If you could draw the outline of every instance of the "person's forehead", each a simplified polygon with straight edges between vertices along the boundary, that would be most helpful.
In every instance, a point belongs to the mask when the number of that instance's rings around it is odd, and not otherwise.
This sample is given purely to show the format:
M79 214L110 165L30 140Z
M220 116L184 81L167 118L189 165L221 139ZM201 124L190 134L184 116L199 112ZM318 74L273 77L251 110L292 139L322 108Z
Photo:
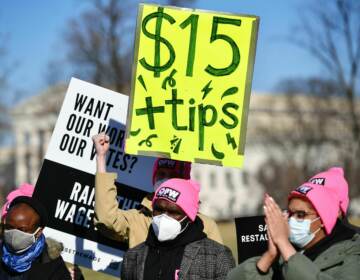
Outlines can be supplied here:
M36 219L40 217L39 216L35 210L32 207L25 203L20 203L11 207L8 212L7 216L13 218L20 217L24 217L29 219L32 218Z
M298 210L302 210L306 211L315 210L312 206L310 202L307 199L298 197L293 197L289 202L288 208L293 211Z
M155 201L155 205L158 206L159 206L166 210L172 210L181 211L182 213L182 209L179 206L174 203L167 201L169 200L163 199L158 199Z

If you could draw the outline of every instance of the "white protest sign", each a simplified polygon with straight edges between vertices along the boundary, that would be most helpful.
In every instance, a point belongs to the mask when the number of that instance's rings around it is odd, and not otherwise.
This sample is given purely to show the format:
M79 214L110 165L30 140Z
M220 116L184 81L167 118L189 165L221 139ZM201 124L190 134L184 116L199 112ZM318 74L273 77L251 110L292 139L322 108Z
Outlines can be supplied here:
M76 79L72 78L61 109L38 179L34 196L41 200L47 208L49 213L49 224L45 234L64 243L64 250L62 254L65 261L75 263L118 276L123 253L127 245L113 241L100 234L93 225L94 207L94 189L96 166L96 156L91 137L100 132L105 131L110 137L110 149L107 155L107 171L117 173L118 193L119 208L128 209L137 207L146 193L152 191L152 169L155 158L127 155L123 150L125 137L128 97L107 89Z

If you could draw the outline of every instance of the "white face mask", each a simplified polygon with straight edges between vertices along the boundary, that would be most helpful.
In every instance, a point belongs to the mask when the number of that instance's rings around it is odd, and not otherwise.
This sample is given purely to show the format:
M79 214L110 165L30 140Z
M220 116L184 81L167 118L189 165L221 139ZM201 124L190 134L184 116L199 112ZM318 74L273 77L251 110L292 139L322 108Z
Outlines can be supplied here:
M35 235L36 235L41 228L40 227L33 233L27 233L17 229L5 230L4 233L4 241L7 246L9 249L11 251L18 254L23 252L30 248L36 241Z
M185 220L186 216L180 221L178 221L175 219L165 214L160 214L162 215L154 216L152 222L152 227L154 231L155 234L160 242L172 240L176 238L179 234L185 230L187 226L186 225L182 231L181 228L181 222Z
M308 244L314 239L315 235L320 229L320 228L314 232L312 233L310 228L311 224L312 223L321 218L319 217L318 217L313 220L305 219L301 221L299 221L293 217L292 216L289 220L290 235L289 238L290 242L300 248L303 248Z

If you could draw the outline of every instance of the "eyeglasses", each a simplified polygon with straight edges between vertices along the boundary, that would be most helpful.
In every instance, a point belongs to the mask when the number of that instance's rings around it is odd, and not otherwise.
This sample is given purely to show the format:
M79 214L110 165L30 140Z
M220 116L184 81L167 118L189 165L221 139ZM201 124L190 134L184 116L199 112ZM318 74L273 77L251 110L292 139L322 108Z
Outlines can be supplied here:
M300 210L296 211L285 210L285 214L286 212L289 218L291 217L295 217L294 218L300 221L302 221L306 218L305 217L312 215L317 215L317 213L313 212L308 212Z

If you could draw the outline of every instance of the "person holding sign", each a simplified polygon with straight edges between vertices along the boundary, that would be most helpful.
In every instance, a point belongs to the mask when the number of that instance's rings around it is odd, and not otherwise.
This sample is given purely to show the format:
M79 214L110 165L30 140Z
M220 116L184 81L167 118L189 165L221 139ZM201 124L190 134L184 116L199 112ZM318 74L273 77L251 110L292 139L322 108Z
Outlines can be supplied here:
M235 266L235 262L230 250L227 247L207 238L203 230L203 224L201 220L197 215L199 206L199 193L200 187L195 181L173 178L162 183L156 191L152 201L153 211L153 217L147 237L145 241L137 246L128 250L124 257L122 266L121 279L126 280L145 279L143 280L157 279L161 280L176 279L224 279L229 271Z
M345 279L358 279L360 272L360 235L342 223L342 210L344 206L343 201L348 201L348 197L344 199L336 188L325 185L321 185L310 181L305 183L290 193L289 198L287 215L285 217L277 204L270 195L265 195L264 207L266 223L268 228L268 250L260 257L255 257L247 260L231 272L227 279L231 280L238 279ZM329 181L335 179L328 176Z
M151 194L143 199L140 210L135 209L125 210L118 209L117 192L115 184L116 173L106 173L106 154L109 148L109 137L104 133L93 136L93 140L97 155L97 170L95 182L95 217L94 221L97 228L108 237L117 240L128 243L131 248L145 241L152 219L152 213ZM175 177L189 179L191 166L190 163L166 159L158 159L154 164L152 181L153 179L154 189L162 180ZM198 214L204 225L204 231L209 238L222 244L222 239L219 230L215 221L204 215Z

